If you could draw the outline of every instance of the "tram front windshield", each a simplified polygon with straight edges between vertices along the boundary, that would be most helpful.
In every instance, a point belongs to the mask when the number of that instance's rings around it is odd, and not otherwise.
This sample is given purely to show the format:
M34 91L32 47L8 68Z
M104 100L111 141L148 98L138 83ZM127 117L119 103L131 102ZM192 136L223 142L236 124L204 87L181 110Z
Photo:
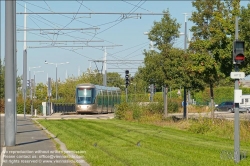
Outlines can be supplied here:
M93 102L94 93L94 89L92 88L77 88L76 101L77 104L92 104Z

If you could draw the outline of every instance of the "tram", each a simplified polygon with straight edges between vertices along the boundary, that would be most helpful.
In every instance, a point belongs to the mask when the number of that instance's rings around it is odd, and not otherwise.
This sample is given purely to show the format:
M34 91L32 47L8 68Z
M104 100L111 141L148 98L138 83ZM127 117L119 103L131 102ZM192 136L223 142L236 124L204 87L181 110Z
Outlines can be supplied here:
M75 105L76 113L80 114L85 113L109 113L114 112L114 106L115 104L119 104L121 101L121 92L120 88L114 87L108 87L87 83L83 83L85 84L78 84L76 87L75 101Z

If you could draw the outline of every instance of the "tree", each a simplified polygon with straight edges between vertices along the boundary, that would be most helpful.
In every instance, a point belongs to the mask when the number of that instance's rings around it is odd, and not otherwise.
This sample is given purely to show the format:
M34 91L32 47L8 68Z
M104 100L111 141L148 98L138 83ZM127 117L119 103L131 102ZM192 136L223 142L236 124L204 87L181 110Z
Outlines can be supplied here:
M196 78L195 73L194 71L193 73L192 63L189 59L189 55L184 52L183 50L176 48L170 48L169 51L158 53L154 51L144 52L145 57L144 62L144 67L139 68L139 72L142 76L144 80L150 84L154 84L158 87L164 86L169 87L176 89L180 87L180 86L185 87L187 87L191 89L203 89L204 87L204 83L203 81Z
M0 99L3 99L5 95L5 90L4 90L5 88L5 84L4 86L5 82L5 67L4 63L0 58ZM18 76L16 78L16 90L17 94L22 92L20 90L21 88L21 78L22 77Z
M190 20L197 24L191 28L191 32L193 32L193 39L190 44L190 49L194 52L202 52L204 56L211 56L211 58L214 58L219 66L219 70L224 76L229 76L232 69L232 44L234 39L235 29L235 17L239 12L239 1L231 1L209 0L197 0L192 2L193 6L198 10L192 13Z
M244 71L248 76L250 73L250 44L249 40L250 36L250 21L249 23L250 15L250 4L248 4L247 7L243 7L241 8L241 12L239 16L239 23L238 21L239 27L239 39L245 41L245 54L246 58L244 63L240 66L241 70Z
M191 57L194 63L192 69L196 74L198 78L202 79L209 84L210 88L211 101L211 105L213 105L213 87L220 79L228 76L232 70L232 45L234 38L234 30L235 16L239 14L239 1L231 1L209 0L198 0L191 2L197 11L193 12L190 20L194 22L197 25L192 26L191 30L193 33L193 40L191 41L189 49L193 53Z
M174 43L175 38L179 37L179 32L180 24L178 23L177 22L175 18L171 18L171 16L168 10L167 11L163 11L164 15L160 22L154 22L154 24L148 35L148 37L150 40L155 42L155 47L156 45L159 50L163 51L167 49L172 47Z
M108 72L107 75L107 86L114 87L120 87L118 88L123 89L123 85L125 85L125 81L124 80L121 76L122 75L116 72Z
M145 58L144 61L144 67L139 68L139 72L142 76L144 81L145 81L149 84L155 83L157 87L165 86L175 88L183 87L187 87L195 89L200 89L204 88L204 84L201 80L196 79L195 74L190 66L192 64L189 57L188 53L184 52L184 50L173 47L174 39L179 36L179 32L180 24L176 22L176 19L172 18L167 10L166 13L163 17L160 22L154 22L154 26L152 28L149 33L149 39L155 42L155 46L157 46L159 52L150 50L151 51L144 51Z

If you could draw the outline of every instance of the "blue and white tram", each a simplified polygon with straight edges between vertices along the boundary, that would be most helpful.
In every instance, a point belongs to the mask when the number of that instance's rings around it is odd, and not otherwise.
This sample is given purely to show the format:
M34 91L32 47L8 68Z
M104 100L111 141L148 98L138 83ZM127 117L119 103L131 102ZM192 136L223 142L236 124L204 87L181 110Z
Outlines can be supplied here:
M80 84L76 86L76 92L75 105L76 113L105 113L114 112L114 106L115 104L119 104L121 100L121 91L119 88L115 87L108 87L96 85L88 83L83 83L85 84Z

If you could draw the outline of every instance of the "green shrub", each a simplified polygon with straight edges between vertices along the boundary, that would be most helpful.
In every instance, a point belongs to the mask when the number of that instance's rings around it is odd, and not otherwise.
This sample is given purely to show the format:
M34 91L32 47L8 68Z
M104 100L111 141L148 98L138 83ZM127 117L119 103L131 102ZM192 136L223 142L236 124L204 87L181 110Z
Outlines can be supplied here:
M142 111L140 107L135 107L133 110L133 119L135 120L139 120L142 114Z
M168 99L168 112L171 113L175 113L179 111L179 107L180 109L182 107L181 102L182 104L182 99L176 98L170 98L172 99Z
M161 102L152 102L147 105L143 107L145 108L143 109L147 110L152 113L162 113L164 108L163 103Z
M224 101L231 100L231 102L234 98L234 87L217 87L213 89L214 91L214 101L217 105L218 104ZM198 92L194 94L194 100L196 101L197 105L208 105L208 104L210 101L210 88L205 88L205 90L203 91ZM250 88L248 88L242 87L242 94L250 94Z
M128 111L129 105L128 107L128 103L124 102L123 102L120 104L116 105L115 118L120 119L124 119L127 111Z
M169 102L168 105L168 112L170 113L174 113L178 112L179 108L178 103L174 102Z
M17 114L23 114L24 112L24 100L21 98L17 98ZM33 103L33 110L37 109L37 113L38 115L41 114L42 110L42 101L38 100L34 100ZM30 114L31 112L31 102L29 98L28 100L26 100L25 106L26 114Z
M204 134L208 132L209 131L211 126L211 121L212 123L211 119L205 118L201 118L197 120L192 120L191 123L191 127L190 125L189 131L193 132L194 133L200 134Z

